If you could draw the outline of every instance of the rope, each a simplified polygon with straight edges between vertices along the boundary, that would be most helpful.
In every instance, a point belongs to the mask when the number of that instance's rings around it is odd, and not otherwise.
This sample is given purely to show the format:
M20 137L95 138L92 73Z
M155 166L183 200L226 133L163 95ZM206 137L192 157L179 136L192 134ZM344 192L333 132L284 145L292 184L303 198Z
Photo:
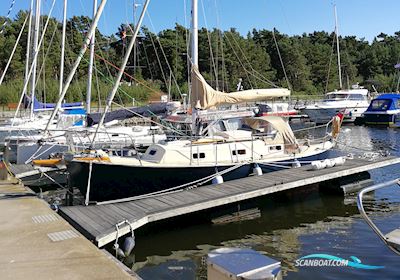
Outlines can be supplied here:
M6 16L5 21L1 27L0 29L0 33L1 35L4 31L6 26L7 26L10 14L14 6L15 2L15 0L13 0L9 8L8 12Z
M85 198L85 202L84 202L86 206L89 204L89 200L90 190L91 182L92 170L92 166L93 162L91 160L89 163L89 172L88 176L87 189Z
M114 85L114 81L112 80L99 70L98 69L95 63L93 66L94 70L95 68L96 76L98 72L102 77L106 79L106 81L113 85ZM133 97L131 96L125 91L120 87L119 86L118 91L121 92L127 96L132 99ZM88 60L87 59L83 57L82 59L86 62L88 62ZM141 102L136 102L139 103ZM122 101L121 103L123 103Z
M123 72L124 74L131 79L145 87L151 91L155 93L160 94L161 92L155 90L150 87L143 82L137 79L131 75L124 71ZM107 64L111 66L117 70L120 70L120 68L114 64L110 62L104 58L100 56L95 53L95 57L101 60Z
M9 168L8 165L5 160L2 160L3 163L6 169L10 176L13 176L13 174Z

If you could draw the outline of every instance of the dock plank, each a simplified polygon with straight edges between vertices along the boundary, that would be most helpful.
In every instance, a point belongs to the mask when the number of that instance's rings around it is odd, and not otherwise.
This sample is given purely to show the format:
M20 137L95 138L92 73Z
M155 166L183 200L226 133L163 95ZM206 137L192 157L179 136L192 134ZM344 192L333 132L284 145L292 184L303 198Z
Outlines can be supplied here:
M282 170L264 174L260 176L252 176L222 183L218 185L209 185L183 191L170 193L148 198L115 204L83 207L60 207L60 212L67 216L89 232L93 233L93 239L100 248L115 239L116 233L113 228L120 218L128 219L134 229L138 228L149 222L160 220L180 215L211 208L277 192L291 189L359 173L386 166L400 163L400 158L394 157L388 157L373 161L362 159L347 160L344 165L318 170L311 170L310 166ZM119 230L122 235L130 232L129 226L124 226Z

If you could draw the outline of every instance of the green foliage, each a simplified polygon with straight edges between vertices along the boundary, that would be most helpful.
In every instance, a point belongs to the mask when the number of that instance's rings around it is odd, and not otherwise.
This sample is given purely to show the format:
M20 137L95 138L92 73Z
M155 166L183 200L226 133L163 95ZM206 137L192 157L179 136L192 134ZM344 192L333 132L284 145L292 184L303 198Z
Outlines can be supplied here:
M253 30L244 36L233 29L222 31L217 29L209 30L202 28L199 32L199 68L204 77L213 87L223 91L234 91L240 78L244 89L278 86L286 87L290 86L294 95L314 96L339 88L336 48L333 33L321 32L317 31L299 36L289 36L281 33L277 30ZM131 104L133 98L138 102L142 103L159 98L161 92L168 93L175 99L180 99L180 94L189 92L188 80L189 76L188 67L188 41L189 31L177 23L174 28L164 30L156 35L144 26L135 51L137 60L131 55L115 101ZM398 83L398 75L393 66L399 62L400 46L400 31L391 35L380 33L371 43L353 36L340 37L342 75L345 88L357 82L368 87L374 82L379 91L395 91ZM96 30L96 55L92 89L92 101L96 102L100 99L103 105L111 89L113 81L118 69L108 63L119 66L130 41L133 27L121 23L114 35L106 36ZM44 42L38 57L38 70L42 69L38 78L37 93L38 98L47 102L54 102L58 99L59 84L61 25L55 18L51 18ZM22 89L25 70L27 32L25 28L4 82L0 87L0 104L18 102ZM82 45L91 20L85 16L74 16L68 20L64 80L68 75ZM16 17L6 26L4 34L0 36L0 75L5 66L26 16L28 12L20 11ZM66 101L85 101L89 55L86 53L68 90ZM5 19L0 17L0 24ZM45 15L42 20L47 20Z

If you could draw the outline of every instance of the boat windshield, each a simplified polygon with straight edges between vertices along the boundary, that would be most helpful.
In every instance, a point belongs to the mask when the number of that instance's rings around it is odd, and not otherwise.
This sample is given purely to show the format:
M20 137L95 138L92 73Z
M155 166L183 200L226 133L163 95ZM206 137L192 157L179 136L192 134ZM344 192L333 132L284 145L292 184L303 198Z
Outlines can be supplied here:
M332 93L327 95L325 100L327 101L334 100L344 100L349 98L349 94L340 94Z
M369 110L374 111L385 111L389 109L392 101L391 99L375 99L377 100L373 100L371 103Z
M328 94L325 100L327 101L342 100L366 100L366 96L361 94L346 94L340 93L342 94L335 93L331 93L333 94Z
M366 100L367 98L367 96L360 94L351 94L349 97L350 100Z

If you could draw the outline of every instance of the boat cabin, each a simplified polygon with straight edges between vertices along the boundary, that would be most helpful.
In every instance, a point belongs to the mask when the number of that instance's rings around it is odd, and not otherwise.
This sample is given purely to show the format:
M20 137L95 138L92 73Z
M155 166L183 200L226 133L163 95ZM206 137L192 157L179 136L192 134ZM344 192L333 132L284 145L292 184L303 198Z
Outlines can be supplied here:
M395 124L400 121L400 94L391 93L389 94L384 94L372 100L368 108L363 115L364 123L368 125L388 125L390 126Z

